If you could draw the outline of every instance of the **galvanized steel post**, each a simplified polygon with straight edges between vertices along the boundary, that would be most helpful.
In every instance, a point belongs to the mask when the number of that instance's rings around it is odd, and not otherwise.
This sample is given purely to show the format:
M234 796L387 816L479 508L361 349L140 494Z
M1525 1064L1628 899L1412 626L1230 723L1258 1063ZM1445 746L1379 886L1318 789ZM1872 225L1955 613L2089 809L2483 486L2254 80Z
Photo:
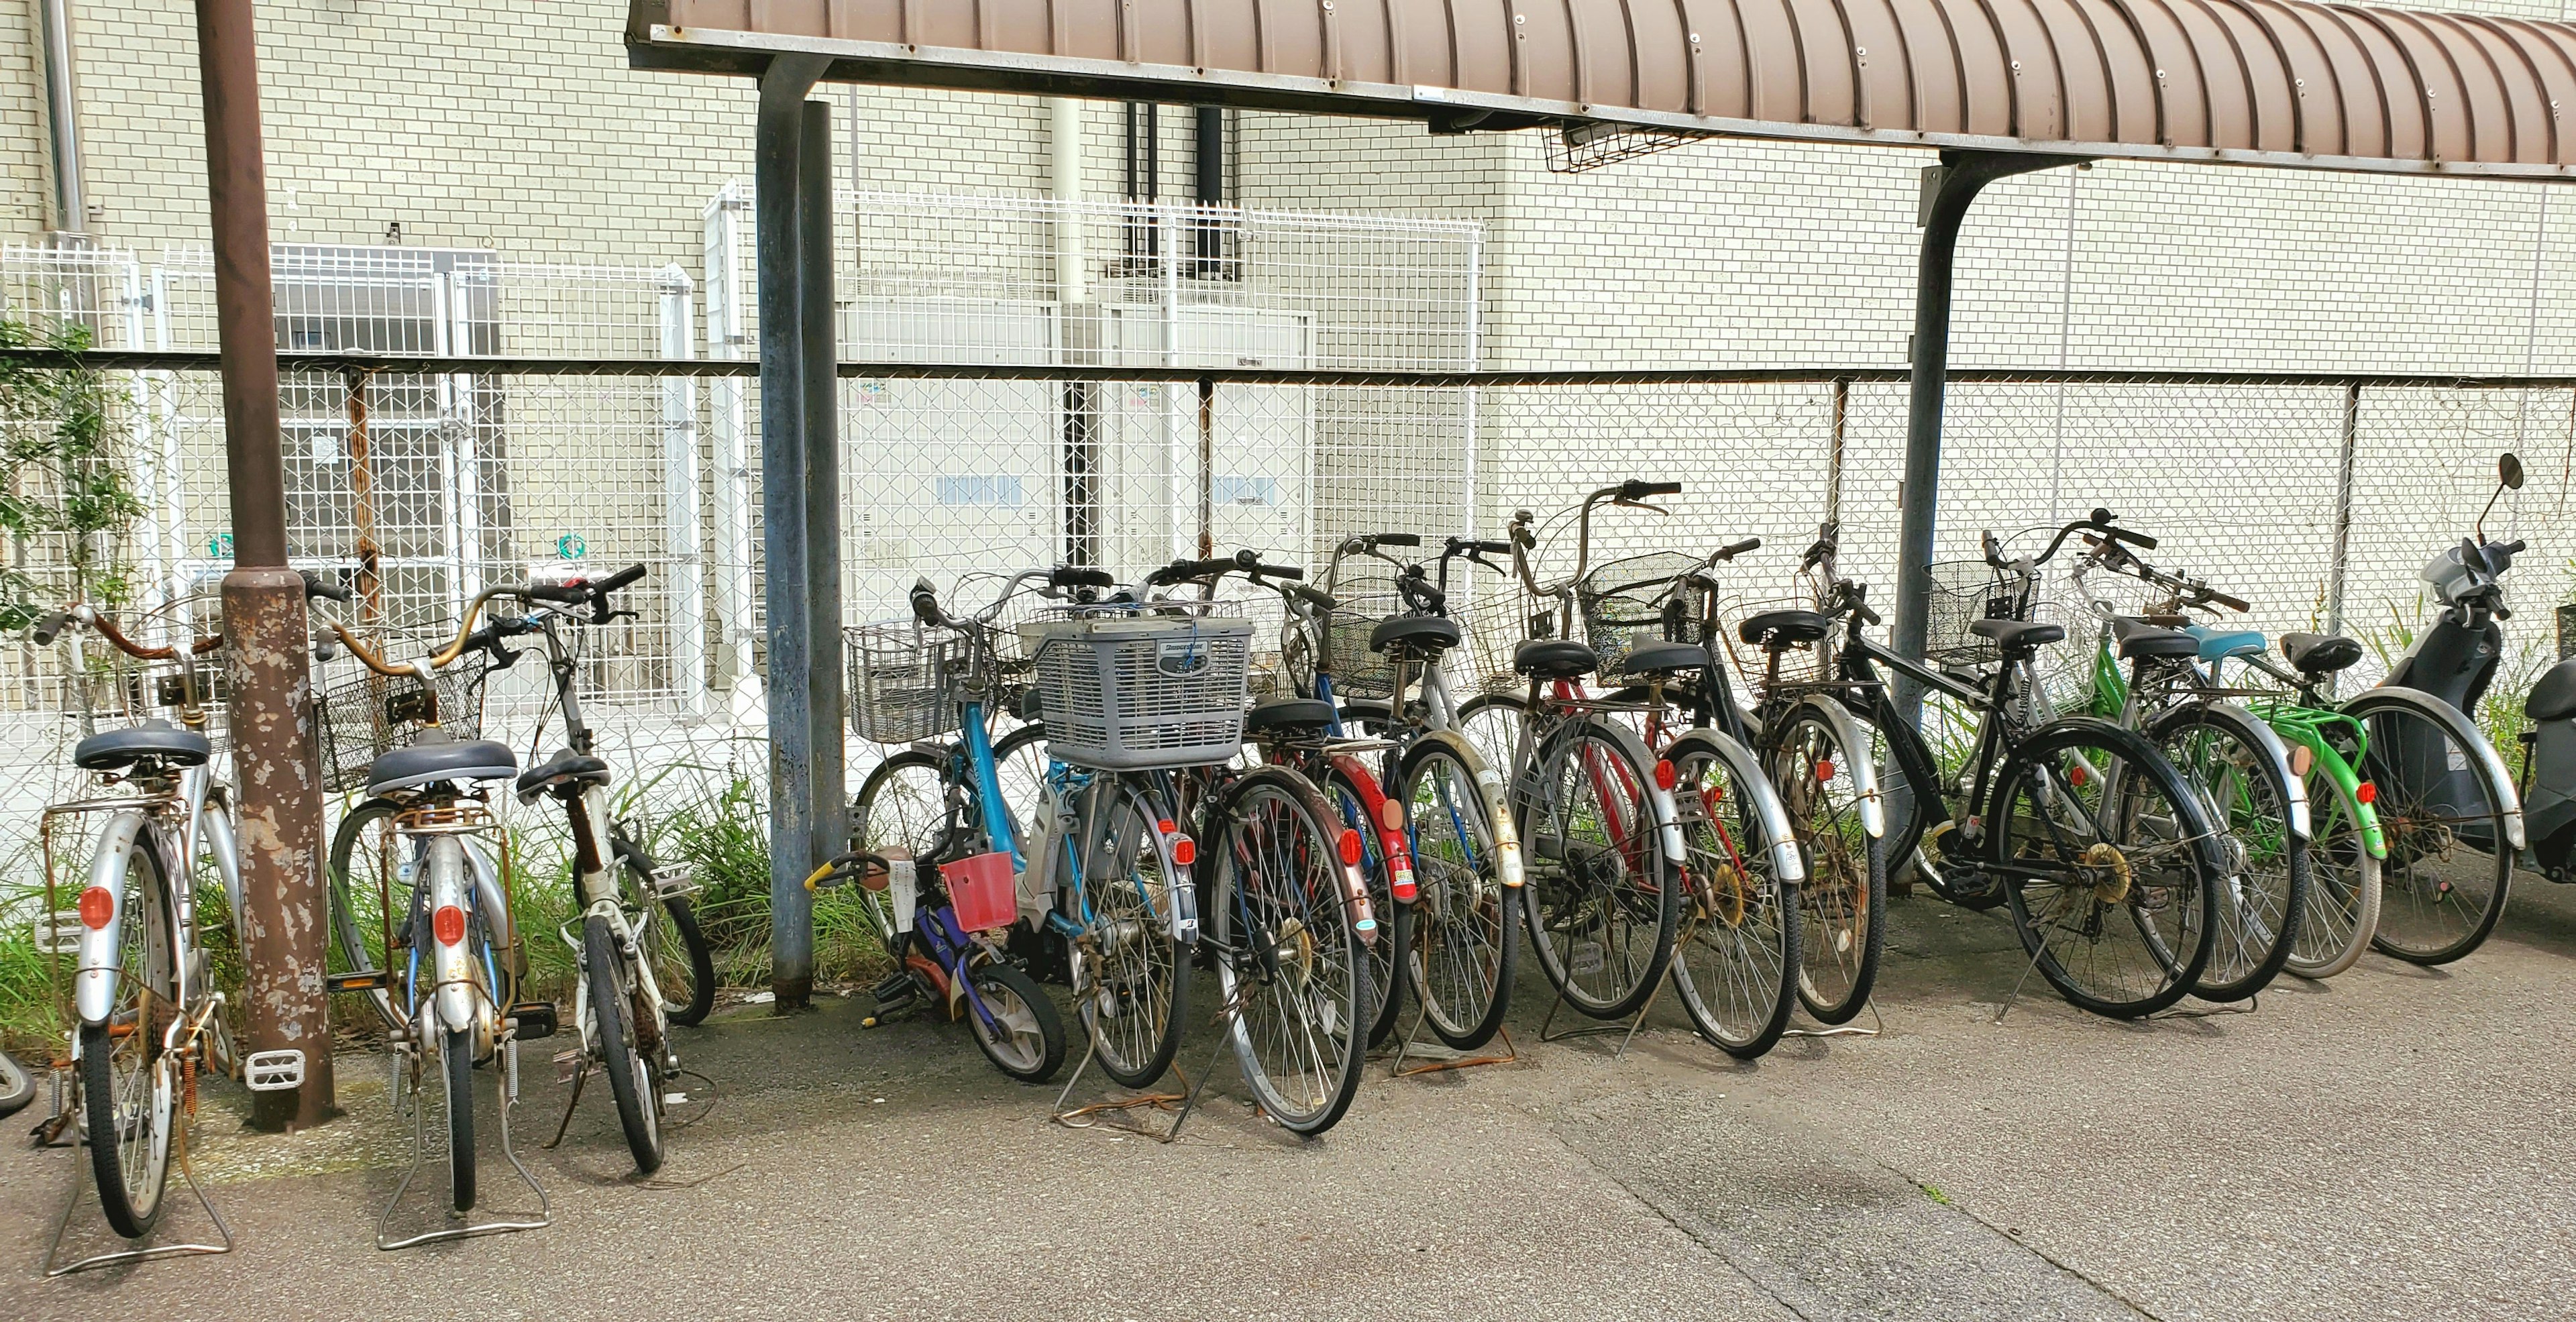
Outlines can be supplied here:
M812 798L809 867L848 849L841 631L842 602L837 353L832 234L831 106L826 100L803 103L799 204L799 310L802 324L805 569L808 680L806 686ZM800 1004L810 995L810 955L806 984L794 997ZM779 979L778 1001L789 1002L788 987ZM805 921L810 948L810 912Z
M318 1123L336 1113L324 974L327 901L321 881L322 815L302 578L288 567L276 339L252 0L199 0L196 6L207 156L234 564L221 586L231 693L228 720L240 795L238 833L245 908L247 1026L251 1051L300 1050L305 1064L300 1088L254 1094L253 1124L284 1130Z
M772 988L781 1011L809 1002L813 975L811 903L803 882L814 866L816 780L811 668L805 413L810 366L804 348L801 209L805 96L828 65L820 56L780 56L761 77L755 148L755 168L762 467L770 768Z

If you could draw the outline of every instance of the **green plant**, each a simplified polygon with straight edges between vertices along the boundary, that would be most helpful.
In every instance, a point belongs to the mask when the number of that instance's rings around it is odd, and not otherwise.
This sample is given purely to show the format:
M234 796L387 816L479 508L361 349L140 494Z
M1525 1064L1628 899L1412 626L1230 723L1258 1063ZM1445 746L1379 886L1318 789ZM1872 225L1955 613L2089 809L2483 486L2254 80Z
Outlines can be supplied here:
M0 630L20 630L43 612L60 606L38 575L36 544L56 540L72 598L113 607L132 595L131 570L120 557L125 532L143 512L122 430L111 425L105 375L76 361L92 342L88 328L67 322L46 329L0 317L0 350L38 350L62 356L56 365L0 358L0 467L0 527L11 543L8 563L0 568Z

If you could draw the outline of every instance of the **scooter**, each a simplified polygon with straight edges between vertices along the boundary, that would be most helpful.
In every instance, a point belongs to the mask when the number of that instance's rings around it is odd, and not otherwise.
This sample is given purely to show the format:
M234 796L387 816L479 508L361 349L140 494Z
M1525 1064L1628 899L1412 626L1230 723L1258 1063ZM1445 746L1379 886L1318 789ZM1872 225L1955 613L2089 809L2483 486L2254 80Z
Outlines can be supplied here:
M2545 672L2524 699L2523 764L2518 782L2529 848L2526 860L2553 883L2576 883L2576 658L2562 660ZM2522 541L2508 543L2500 560L2493 554L2495 546L2480 548L2488 554L2471 560L2466 546L2445 556L2460 563L2459 578L2482 582L2489 593ZM2490 621L2484 637L2474 639L2468 656L2455 661L2476 674L2472 694L2482 693L2497 665L2501 650L2501 631ZM2499 460L2500 488L2520 488L2524 474L2517 456L2509 453ZM2499 604L2493 614L2507 615Z

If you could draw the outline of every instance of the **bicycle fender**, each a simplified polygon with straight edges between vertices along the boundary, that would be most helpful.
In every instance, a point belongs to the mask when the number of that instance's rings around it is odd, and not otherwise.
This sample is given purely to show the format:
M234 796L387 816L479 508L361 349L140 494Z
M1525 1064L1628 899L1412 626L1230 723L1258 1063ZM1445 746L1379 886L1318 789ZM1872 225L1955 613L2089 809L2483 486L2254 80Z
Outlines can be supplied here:
M1686 741L1703 741L1728 767L1739 787L1738 792L1752 794L1755 810L1773 839L1771 853L1776 876L1785 885L1803 885L1806 879L1803 859L1785 809L1774 786L1757 759L1746 747L1717 729L1703 728L1692 730L1674 741L1664 754L1669 758Z
M2348 714L2354 706L2399 705L2413 708L2446 727L2478 760L2503 809L2508 843L2518 853L2527 847L2524 820L2515 778L2510 774L2499 754L2471 719L2443 699L2421 690L2399 686L2381 686L2366 690L2342 708Z
M450 943L439 941L433 931L430 935L435 1007L441 1023L450 1031L469 1029L474 1025L475 1000L472 964L465 939ZM475 903L464 847L454 836L434 839L428 852L428 910L435 928L435 914L451 906L466 912L470 918Z
M2269 724L2235 703L2212 702L2209 708L2231 713L2240 729L2251 736L2261 754L2271 762L2290 788L2286 809L2290 831L2298 840L2307 841L2313 838L2311 809L2306 795L2304 780L2293 768L2287 746ZM2153 725L2164 724L2160 717Z
M1840 703L1810 697L1802 700L1800 705L1815 710L1832 729L1839 746L1847 752L1848 767L1861 801L1862 825L1871 838L1884 839L1887 833L1884 800L1879 787L1876 768L1868 757L1860 755L1861 746L1853 719ZM1794 717L1797 709L1793 707L1786 715Z
M85 916L77 943L74 983L75 1010L85 1025L102 1026L113 1013L121 980L122 886L132 848L151 848L148 836L138 839L146 820L142 812L129 810L115 814L101 832L83 898L91 891L102 891L109 898L105 925L90 927Z
M1453 731L1442 731L1426 737L1446 739L1466 755L1465 762L1475 768L1476 787L1493 835L1498 877L1504 886L1517 889L1525 884L1525 870L1522 850L1509 801L1505 774L1484 760L1464 738Z
M1388 818L1389 798L1365 760L1354 754L1332 754L1329 760L1357 790L1370 833L1379 840L1380 854L1387 869L1390 895L1399 902L1412 903L1417 893L1415 873L1407 839L1408 824L1400 814L1392 824Z

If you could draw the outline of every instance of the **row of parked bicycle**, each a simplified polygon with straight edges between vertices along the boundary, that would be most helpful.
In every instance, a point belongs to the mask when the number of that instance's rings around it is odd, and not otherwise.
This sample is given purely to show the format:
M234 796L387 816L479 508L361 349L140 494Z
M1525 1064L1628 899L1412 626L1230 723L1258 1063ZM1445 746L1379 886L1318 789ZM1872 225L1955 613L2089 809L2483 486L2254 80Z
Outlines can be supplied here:
M2381 685L2338 699L2332 679L2363 654L2350 638L2230 631L2209 621L2246 603L2141 557L2158 543L2099 509L2024 553L1989 535L1980 561L1936 566L1919 661L1889 644L1867 587L1841 572L1831 523L1798 561L1796 601L1735 609L1720 581L1759 540L1591 563L1596 511L1650 510L1680 485L1630 480L1491 541L1388 532L1343 540L1316 578L1253 553L1174 563L1127 584L1094 567L1051 567L912 594L913 618L848 631L855 731L891 748L854 796L852 850L815 870L808 888L853 887L897 968L875 991L882 1015L912 1003L962 1021L997 1068L1031 1082L1061 1071L1069 1035L1047 981L1064 985L1097 1067L1123 1088L1149 1089L1171 1070L1206 969L1222 1040L1263 1112L1301 1135L1329 1130L1350 1106L1370 1047L1428 1032L1455 1053L1480 1050L1502 1030L1524 941L1562 1007L1634 1028L1667 986L1698 1033L1737 1058L1769 1051L1798 1007L1830 1026L1862 1013L1880 967L1891 871L1958 905L2006 909L2034 968L2073 1004L2114 1017L2251 997L2281 972L2330 977L2371 947L2424 964L2460 958L2493 930L2523 838L2522 792L2537 797L2534 863L2565 880L2576 826L2576 662L2551 671L2531 694L2522 787L2470 719L2496 669L2513 543L2467 538L2424 572L2444 611ZM639 1171L656 1170L681 1071L670 1029L705 1017L716 987L684 879L656 866L609 810L611 773L582 714L583 641L642 570L490 588L429 656L390 661L368 631L328 622L321 653L347 648L366 672L327 695L319 766L330 789L360 793L330 847L335 991L366 996L384 1023L417 1141L440 1094L452 1207L476 1205L473 1077L497 1074L505 1156L519 1042L555 1033L557 1008L529 999L493 785L561 811L576 852L574 1078L603 1074ZM210 636L138 645L102 613L81 606L38 625L38 642L77 626L159 671L126 687L135 707L176 713L83 739L73 756L103 792L47 810L99 818L77 899L49 929L73 964L68 1096L53 1125L84 1134L106 1220L127 1237L152 1228L199 1070L294 1088L305 1064L294 1052L239 1055L197 931L195 876L213 876L236 923L243 914L228 802L208 732ZM563 748L533 769L479 732L481 682L525 645L544 656ZM2044 569L2072 548L2066 573L2095 645L2075 680L2041 659L2070 632ZM518 1219L395 1234L399 1187L378 1228L384 1247L544 1223ZM1572 525L1572 573L1541 577L1542 548Z

